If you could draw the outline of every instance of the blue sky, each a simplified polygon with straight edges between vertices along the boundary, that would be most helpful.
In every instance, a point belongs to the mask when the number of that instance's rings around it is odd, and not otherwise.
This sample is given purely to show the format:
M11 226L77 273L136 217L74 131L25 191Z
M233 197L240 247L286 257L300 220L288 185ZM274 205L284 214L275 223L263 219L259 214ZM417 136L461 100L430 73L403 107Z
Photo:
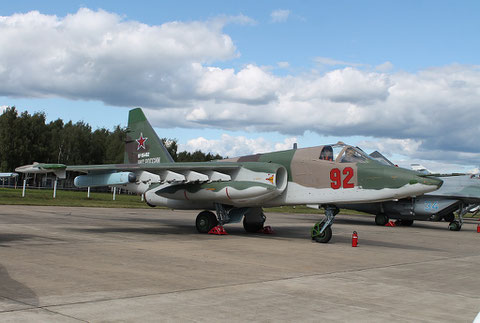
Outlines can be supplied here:
M480 130L475 121L480 104L479 83L479 61L480 43L478 39L480 3L476 1L253 1L135 1L20 1L0 4L0 16L4 17L5 38L0 37L2 48L11 48L16 55L0 54L0 76L8 76L8 85L0 85L0 106L15 106L21 111L45 111L48 119L83 120L95 127L108 127L126 123L127 109L141 105L161 136L177 138L184 149L209 149L222 154L248 153L277 148L285 148L295 141L302 147L340 140L361 145L368 150L381 149L399 163L421 162L438 170L469 170L479 165L480 145L473 138L478 137ZM70 76L55 73L53 85L46 86L53 65L45 63L55 53L66 55L61 61L79 69L88 57L96 68L105 72L97 78L88 73L69 84ZM103 37L112 33L120 39L125 35L138 42L119 44L127 53L114 54L108 49L97 58L91 58L88 37L95 33ZM166 43L171 35L182 40L183 52L173 56L154 45ZM87 25L103 20L107 23L93 26L89 34L82 35L64 18L69 14ZM150 38L144 37L138 24L130 31L131 23L143 24L153 29L173 23L180 22L167 34L153 30ZM160 86L141 77L127 85L127 75L136 75L140 63L143 75L153 69L151 78L166 82ZM25 40L36 32L46 41L25 45ZM35 19L49 21L45 30L34 29ZM61 28L57 25L70 26L62 39L53 41ZM16 19L33 10L40 11L40 16ZM32 53L50 52L40 56L38 67ZM455 134L446 137L445 128ZM71 50L72 42L80 47ZM56 24L49 18L56 15ZM226 38L231 42L221 43Z

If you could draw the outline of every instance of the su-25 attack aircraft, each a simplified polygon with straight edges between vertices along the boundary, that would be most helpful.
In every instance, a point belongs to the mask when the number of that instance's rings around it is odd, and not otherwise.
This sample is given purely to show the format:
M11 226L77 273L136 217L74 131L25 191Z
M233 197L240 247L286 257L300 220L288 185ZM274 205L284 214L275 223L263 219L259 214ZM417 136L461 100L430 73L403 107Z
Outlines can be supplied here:
M53 172L63 179L67 170L86 173L75 178L74 183L77 187L116 186L143 195L150 206L164 206L174 209L202 209L196 219L196 229L205 234L218 225L243 221L246 232L256 232L262 229L266 218L261 207L305 204L323 206L325 210L325 219L315 224L311 231L312 239L326 244L331 238L333 220L339 210L335 205L341 203L359 203L385 201L419 195L438 189L443 182L438 179L424 176L418 172L386 166L372 159L359 149L342 143L337 144L267 153L209 162L175 163L149 123L141 109L137 108L130 111L124 164L68 166L61 164L35 164L16 168L20 172Z

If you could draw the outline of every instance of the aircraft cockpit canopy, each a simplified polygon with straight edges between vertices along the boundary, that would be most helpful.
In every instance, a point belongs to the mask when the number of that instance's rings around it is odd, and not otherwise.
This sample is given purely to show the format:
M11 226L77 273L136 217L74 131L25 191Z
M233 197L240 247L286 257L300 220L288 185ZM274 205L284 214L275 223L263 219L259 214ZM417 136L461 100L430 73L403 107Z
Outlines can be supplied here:
M332 146L328 145L325 145L322 150L320 156L320 160L334 161L333 155L333 151Z
M372 159L372 158L365 153L360 149L356 147L350 146L340 142L333 145L325 145L322 150L319 159L321 160L334 161L342 163L366 163Z

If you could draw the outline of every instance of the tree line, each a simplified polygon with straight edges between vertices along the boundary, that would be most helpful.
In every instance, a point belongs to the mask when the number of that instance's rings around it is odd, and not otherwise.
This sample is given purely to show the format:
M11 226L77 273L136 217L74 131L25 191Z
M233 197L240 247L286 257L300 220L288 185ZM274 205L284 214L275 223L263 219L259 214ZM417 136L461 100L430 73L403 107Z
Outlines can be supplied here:
M93 130L90 125L82 121L74 123L70 120L66 123L60 119L47 123L45 113L39 112L30 115L27 111L20 113L14 107L7 107L0 117L0 172L11 172L18 166L30 164L36 161L47 163L60 163L68 165L99 164L123 163L126 135L126 128L116 125L112 131L104 128ZM196 151L192 153L184 151L178 152L177 139L162 139L174 160L179 162L188 161L207 161L215 159L222 159L222 156Z

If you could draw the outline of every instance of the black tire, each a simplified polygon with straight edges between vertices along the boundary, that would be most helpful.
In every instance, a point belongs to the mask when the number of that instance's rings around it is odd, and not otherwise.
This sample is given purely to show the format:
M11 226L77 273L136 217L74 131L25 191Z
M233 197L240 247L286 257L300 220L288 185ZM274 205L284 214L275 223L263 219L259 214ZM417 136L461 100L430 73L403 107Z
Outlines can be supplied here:
M199 233L208 233L211 229L217 225L218 225L218 221L214 213L210 211L202 211L197 215L196 222L196 228Z
M314 237L314 240L319 243L327 243L331 240L332 236L332 231L331 226L328 226L323 232L323 233Z
M449 229L452 231L460 231L461 227L461 225L458 221L454 220L456 221L452 221L449 225Z
M446 222L450 222L450 223L455 221L455 216L453 212L452 212L448 214L443 217L443 218Z
M250 233L254 233L259 231L263 229L266 218L261 208L251 208L245 215L243 221L243 226L246 232Z
M376 225L383 226L385 226L389 221L389 219L387 215L382 213L376 215L375 220Z
M403 226L412 226L414 222L414 220L408 220L402 219L404 220L400 220L400 224Z

